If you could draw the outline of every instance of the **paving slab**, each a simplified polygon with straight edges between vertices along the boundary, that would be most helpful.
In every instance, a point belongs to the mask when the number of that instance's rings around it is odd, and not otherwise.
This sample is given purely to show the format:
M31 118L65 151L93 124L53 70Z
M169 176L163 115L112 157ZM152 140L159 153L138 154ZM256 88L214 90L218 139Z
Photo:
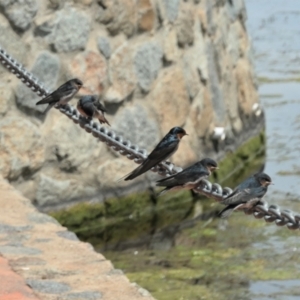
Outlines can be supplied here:
M1 209L0 222L0 300L27 300L32 299L55 300L96 300L100 299L107 300L138 300L142 299L147 300L155 299L134 283L131 283L123 273L114 269L113 264L101 254L96 252L90 244L79 241L75 235L62 226L53 218L37 211L30 201L13 188L8 182L0 177L0 205Z

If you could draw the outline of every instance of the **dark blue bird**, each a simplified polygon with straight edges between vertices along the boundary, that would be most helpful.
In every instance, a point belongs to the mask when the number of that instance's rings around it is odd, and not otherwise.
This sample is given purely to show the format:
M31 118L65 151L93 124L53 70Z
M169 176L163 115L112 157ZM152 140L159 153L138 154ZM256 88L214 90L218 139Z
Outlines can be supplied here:
M104 123L108 124L110 127L109 121L105 118L104 114L106 111L105 107L101 104L99 97L96 95L85 95L78 100L77 107L78 111L85 117L89 119L96 118L98 119L101 124Z
M191 166L176 174L162 179L157 181L157 186L162 186L167 187L158 194L160 195L170 190L190 189L194 189L198 186L202 179L206 178L210 175L212 171L218 168L217 163L213 160L209 158L205 158Z
M238 210L246 209L250 209L257 205L266 193L268 189L268 187L272 182L271 177L264 173L257 173L247 179L234 189L235 190L222 201L219 203L227 205L218 215L222 218L226 218L230 216L233 211Z
M45 113L47 113L55 104L63 105L68 104L66 103L70 101L83 85L82 81L79 79L75 78L66 82L62 85L56 90L41 100L36 103L36 105L48 104L48 106L44 112Z
M170 156L176 152L179 146L179 143L183 136L188 135L183 128L179 127L173 127L169 132L158 144L141 165L134 170L126 176L125 181L134 179L149 170L156 165L170 157Z

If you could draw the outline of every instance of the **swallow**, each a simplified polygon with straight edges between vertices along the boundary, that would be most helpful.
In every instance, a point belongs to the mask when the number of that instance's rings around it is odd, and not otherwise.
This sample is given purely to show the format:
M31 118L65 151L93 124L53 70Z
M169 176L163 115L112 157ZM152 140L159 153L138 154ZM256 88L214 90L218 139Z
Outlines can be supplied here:
M179 146L179 143L183 136L188 135L183 128L179 127L173 127L169 132L157 145L154 149L144 161L140 166L135 169L130 173L126 175L125 181L131 180L139 176L158 164L164 160L168 158L176 152Z
M211 173L213 171L218 168L217 162L209 158L205 158L197 162L193 165L176 174L162 179L157 181L156 184L158 186L162 186L167 187L158 194L160 195L170 190L193 189L197 187L202 179L207 178Z
M82 81L76 78L75 78L66 82L62 85L56 90L41 100L36 103L36 105L47 104L48 104L48 106L44 112L45 113L47 113L55 104L63 105L67 104L68 101L70 101L83 85Z
M266 193L268 189L268 187L272 182L270 176L264 173L257 173L247 179L234 189L235 190L222 201L220 203L227 205L218 215L222 218L226 218L230 216L233 211L238 210L246 209L250 209L256 206L260 201Z
M82 115L90 120L93 118L97 118L101 124L104 123L108 124L110 127L109 121L105 118L104 113L107 111L101 103L98 96L96 95L86 95L82 97L78 100L77 107L78 110L81 114Z

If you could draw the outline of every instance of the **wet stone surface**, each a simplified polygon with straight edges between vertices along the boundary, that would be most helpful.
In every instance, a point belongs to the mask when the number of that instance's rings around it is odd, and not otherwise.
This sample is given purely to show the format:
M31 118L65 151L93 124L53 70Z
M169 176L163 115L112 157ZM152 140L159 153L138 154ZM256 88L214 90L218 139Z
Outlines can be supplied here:
M67 300L79 300L83 299L90 300L97 300L102 298L102 294L99 292L86 291L86 292L73 293L67 294L64 298Z
M15 255L36 255L41 254L41 252L40 250L35 248L25 247L21 245L8 244L6 245L0 246L0 253L6 255L4 254Z
M47 280L38 280L30 279L25 282L31 287L31 288L39 292L43 293L58 294L66 292L70 290L70 287L66 284L58 282Z
M65 238L73 241L77 241L79 240L76 235L77 234L72 233L74 232L66 231L59 231L61 232L57 232L57 235L63 238Z
M5 233L22 232L30 230L33 227L28 225L26 226L13 226L5 224L0 224L0 234Z

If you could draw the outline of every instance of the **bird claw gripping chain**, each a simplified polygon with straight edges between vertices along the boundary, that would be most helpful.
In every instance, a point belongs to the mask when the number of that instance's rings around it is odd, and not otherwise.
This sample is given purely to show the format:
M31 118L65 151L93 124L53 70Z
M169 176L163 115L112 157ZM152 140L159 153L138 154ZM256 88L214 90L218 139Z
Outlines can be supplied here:
M78 111L72 106L68 104L63 106L55 107L62 113L68 117L76 124L77 124L87 132L92 134L96 138L105 143L114 150L125 156L129 159L134 160L137 164L141 164L147 158L147 151L138 147L137 145L133 145L130 141L124 139L113 131L102 126L98 123L88 120L80 115ZM263 217L266 222L274 222L278 226L285 226L289 229L294 230L300 228L300 214L291 211L287 209L281 210L278 205L270 205L265 201L261 201L259 205L250 210L244 210L245 214L253 214L255 218L262 219ZM18 78L29 88L38 95L42 97L49 94L48 90L30 73L19 63L15 60L0 46L0 63L13 74ZM219 202L233 191L227 187L223 188L217 183L212 183L207 180L202 180L201 184L193 191L214 199ZM169 162L163 162L152 168L151 171L156 172L161 175L168 176L179 172L183 169Z

